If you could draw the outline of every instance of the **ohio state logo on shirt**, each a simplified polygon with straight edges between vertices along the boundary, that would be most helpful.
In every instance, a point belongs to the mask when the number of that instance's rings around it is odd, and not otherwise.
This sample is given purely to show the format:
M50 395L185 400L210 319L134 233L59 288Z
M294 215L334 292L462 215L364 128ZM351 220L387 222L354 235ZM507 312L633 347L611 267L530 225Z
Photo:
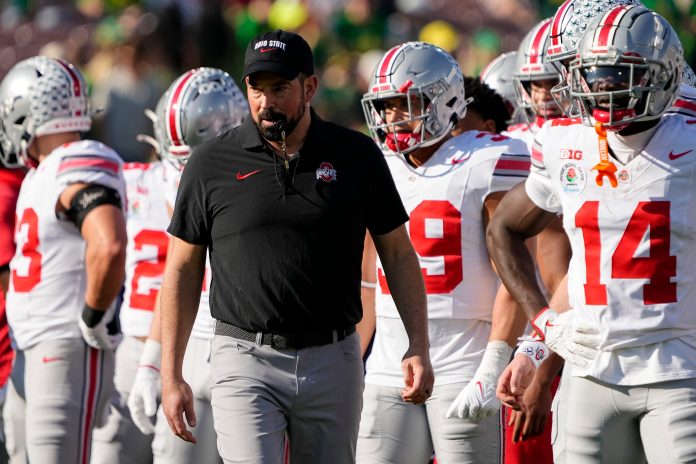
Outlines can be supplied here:
M322 162L319 167L316 171L316 178L324 181L325 182L335 181L337 179L336 175L336 171L330 163L326 162Z

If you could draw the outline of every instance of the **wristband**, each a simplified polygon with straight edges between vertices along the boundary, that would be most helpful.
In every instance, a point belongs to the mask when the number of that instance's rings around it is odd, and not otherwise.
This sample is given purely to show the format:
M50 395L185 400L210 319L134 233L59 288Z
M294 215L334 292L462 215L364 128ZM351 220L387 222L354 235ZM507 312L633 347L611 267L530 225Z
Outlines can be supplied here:
M85 302L82 313L82 319L85 324L88 328L93 328L100 323L104 316L107 310L101 310L90 306Z
M139 367L147 367L159 372L161 367L161 343L148 338L145 342L143 348L140 358Z
M519 339L522 342L518 345L517 354L522 354L528 357L532 361L537 369L544 359L548 356L549 350L544 343L529 337L524 337Z

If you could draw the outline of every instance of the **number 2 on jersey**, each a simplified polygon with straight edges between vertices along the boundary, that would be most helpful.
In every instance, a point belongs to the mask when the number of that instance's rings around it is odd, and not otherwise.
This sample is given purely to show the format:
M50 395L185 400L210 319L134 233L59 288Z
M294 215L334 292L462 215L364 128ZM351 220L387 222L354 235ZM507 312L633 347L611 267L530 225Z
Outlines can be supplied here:
M643 298L646 305L671 303L677 301L676 283L671 282L670 278L676 276L676 256L670 256L670 203L666 201L649 201L638 203L612 256L611 263L611 278L622 279L650 279L643 287ZM607 296L606 285L601 283L601 237L598 219L599 201L588 201L576 212L575 225L582 230L585 249L586 282L584 286L585 300L588 305L607 305ZM636 253L646 232L649 234L649 257L635 257Z
M422 269L427 294L444 294L451 293L463 279L461 233L461 213L449 201L435 200L427 200L422 202L411 212L409 226L410 238L415 250L420 257L441 257L443 261L443 273L429 274L426 269ZM436 236L428 236L427 225L428 221L434 221L441 223L442 229ZM383 293L389 293L386 280L382 269L378 269L378 277Z
M163 231L143 229L134 238L134 246L135 250L140 250L145 246L157 247L157 255L155 260L151 261L141 261L136 265L131 283L130 303L129 304L131 308L150 311L154 310L156 296L159 290L158 288L151 288L143 292L139 292L140 282L141 278L161 278L164 270L166 256L168 245L168 235Z

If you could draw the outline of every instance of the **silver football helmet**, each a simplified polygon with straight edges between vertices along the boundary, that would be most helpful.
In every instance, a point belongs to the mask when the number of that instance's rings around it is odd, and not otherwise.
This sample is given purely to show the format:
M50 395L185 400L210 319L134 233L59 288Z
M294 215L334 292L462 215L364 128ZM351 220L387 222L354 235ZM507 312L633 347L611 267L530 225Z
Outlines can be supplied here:
M513 77L517 64L517 51L510 52L501 54L488 64L480 74L480 80L486 84L500 95L503 99L513 120L515 120L519 110Z
M466 113L463 75L457 62L446 52L437 46L422 42L408 42L388 50L378 63L370 83L369 91L363 95L362 104L368 128L374 140L385 152L405 154L418 148L430 146L443 139ZM386 121L385 101L400 97L404 98L408 109L408 118L392 123ZM414 131L410 126L413 122L419 123Z
M534 102L532 98L532 81L552 81L551 85L556 85L560 82L562 77L558 64L545 61L551 18L548 18L537 24L523 39L517 52L516 68L513 74L514 87L518 106L524 110L523 114L530 124L533 117L540 117L544 118L561 116L561 110L556 101L552 99L550 93L546 94L549 99L543 102Z
M155 113L155 136L159 146L157 150L161 157L182 165L187 161L196 146L225 132L239 125L248 112L248 104L244 96L232 77L221 69L202 67L187 71L173 82L159 101Z
M641 6L625 5L612 8L592 21L579 44L577 58L570 63L571 81L570 95L580 104L583 121L590 126L600 121L608 130L621 130L632 122L656 119L670 106L676 97L682 75L683 49L675 31L663 17Z
M0 144L3 163L11 167L21 165L32 166L37 162L28 156L27 150L36 136L75 131L84 132L91 128L91 117L89 109L88 90L82 74L71 64L63 60L41 56L36 56L17 63L7 74L0 85Z

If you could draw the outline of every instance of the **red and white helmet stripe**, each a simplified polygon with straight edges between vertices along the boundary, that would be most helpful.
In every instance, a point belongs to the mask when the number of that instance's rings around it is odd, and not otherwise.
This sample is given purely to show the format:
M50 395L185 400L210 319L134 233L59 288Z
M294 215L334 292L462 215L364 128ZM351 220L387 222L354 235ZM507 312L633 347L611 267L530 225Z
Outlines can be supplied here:
M167 134L173 145L169 150L173 150L177 147L185 146L182 130L181 112L180 111L182 102L186 93L189 89L189 83L197 71L197 68L189 71L179 78L178 82L174 86L174 90L170 95L166 104L166 125ZM187 145L185 150L188 151Z
M633 5L623 5L611 9L605 13L600 22L598 28L594 31L593 49L606 49L607 46L612 43L618 27L622 19L629 9L633 7Z
M562 42L562 37L564 30L567 26L569 20L572 15L575 0L566 0L558 9L552 19L550 33L550 45L547 51L547 56L551 59L566 52L565 47Z
M396 90L398 86L404 83L397 83L397 85L391 81L391 77L394 71L395 65L400 51L404 49L409 43L405 43L394 47L387 52L377 66L375 70L376 81L377 85L373 85L372 92L377 92L391 90Z

